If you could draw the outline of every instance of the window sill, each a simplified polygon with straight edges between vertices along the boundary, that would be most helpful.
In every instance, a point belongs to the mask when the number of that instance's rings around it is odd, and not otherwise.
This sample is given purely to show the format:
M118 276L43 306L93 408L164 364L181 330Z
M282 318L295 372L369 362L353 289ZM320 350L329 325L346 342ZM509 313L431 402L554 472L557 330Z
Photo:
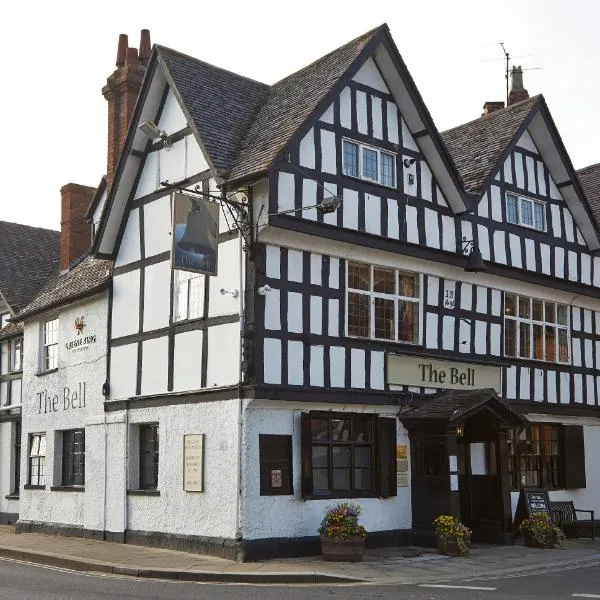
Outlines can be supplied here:
M85 492L85 486L51 486L50 491L54 491L75 492Z
M46 486L45 485L41 485L25 484L23 487L23 489L28 490L45 490L46 488Z
M18 500L20 496L19 495L18 493L13 493L5 496L5 499L10 500Z
M128 490L127 493L128 495L139 496L160 496L160 490L156 489L135 489L131 490Z
M36 374L37 378L38 377L53 373L58 371L58 368L53 368L55 369L51 369L43 371L38 371Z
M374 498L385 499L388 497L379 496L373 492L369 492L361 493L354 492L345 494L341 493L336 495L316 495L306 496L301 499L306 500L338 500L349 499L370 498Z

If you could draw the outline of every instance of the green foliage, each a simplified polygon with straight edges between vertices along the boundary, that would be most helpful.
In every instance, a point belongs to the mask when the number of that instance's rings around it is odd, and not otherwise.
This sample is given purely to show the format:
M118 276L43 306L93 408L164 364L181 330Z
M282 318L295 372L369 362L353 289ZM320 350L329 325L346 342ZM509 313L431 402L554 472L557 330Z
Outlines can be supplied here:
M471 530L463 524L455 517L451 515L439 515L433 522L434 530L439 540L444 544L455 540L460 551L465 554L467 553L471 535Z
M564 545L566 538L565 534L558 526L554 525L548 513L544 512L535 513L523 520L519 526L520 533L525 537L530 539L535 546L547 548L560 547Z

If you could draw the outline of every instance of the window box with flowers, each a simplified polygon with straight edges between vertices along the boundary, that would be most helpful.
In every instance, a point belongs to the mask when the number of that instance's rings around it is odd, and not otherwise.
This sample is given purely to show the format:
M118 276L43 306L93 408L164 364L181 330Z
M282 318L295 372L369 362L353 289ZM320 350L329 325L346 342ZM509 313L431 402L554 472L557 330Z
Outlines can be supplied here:
M563 531L553 523L547 512L539 512L527 517L523 520L519 526L519 532L523 535L526 545L530 547L543 548L556 548L564 545L566 537Z
M323 560L330 561L361 562L362 559L366 535L366 529L357 521L362 509L359 505L343 502L327 509L319 528Z
M471 530L463 524L455 517L451 515L439 515L433 522L434 529L437 539L438 549L440 553L451 556L465 556L469 554L469 549L471 537Z

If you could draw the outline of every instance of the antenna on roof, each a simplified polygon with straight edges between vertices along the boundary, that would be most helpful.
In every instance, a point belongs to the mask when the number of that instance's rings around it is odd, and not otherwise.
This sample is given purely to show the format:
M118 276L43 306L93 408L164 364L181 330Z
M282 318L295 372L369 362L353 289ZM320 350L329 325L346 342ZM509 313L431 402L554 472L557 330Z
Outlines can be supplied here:
M509 64L510 56L508 52L505 47L503 42L499 42L500 45L505 56L506 64L505 74L506 82L506 104L508 107L509 97Z

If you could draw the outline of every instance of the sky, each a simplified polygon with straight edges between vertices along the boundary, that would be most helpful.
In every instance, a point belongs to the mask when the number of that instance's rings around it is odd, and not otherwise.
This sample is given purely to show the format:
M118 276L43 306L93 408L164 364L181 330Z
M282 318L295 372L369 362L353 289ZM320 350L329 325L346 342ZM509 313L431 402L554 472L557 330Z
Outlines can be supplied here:
M505 99L504 61L500 41L524 70L524 84L531 95L543 93L574 166L580 168L600 161L600 34L600 2L596 0L452 0L379 0L375 2L348 0L305 0L301 2L220 0L216 3L175 0L104 0L100 2L32 0L28 2L9 2L3 9L0 49L3 57L0 101L3 141L0 148L4 192L0 198L0 219L54 229L60 229L60 187L69 182L97 186L106 168L107 104L100 91L115 67L118 35L127 32L130 45L139 46L140 29L149 28L152 40L221 67L270 84L385 21L440 131L479 117L484 101Z

